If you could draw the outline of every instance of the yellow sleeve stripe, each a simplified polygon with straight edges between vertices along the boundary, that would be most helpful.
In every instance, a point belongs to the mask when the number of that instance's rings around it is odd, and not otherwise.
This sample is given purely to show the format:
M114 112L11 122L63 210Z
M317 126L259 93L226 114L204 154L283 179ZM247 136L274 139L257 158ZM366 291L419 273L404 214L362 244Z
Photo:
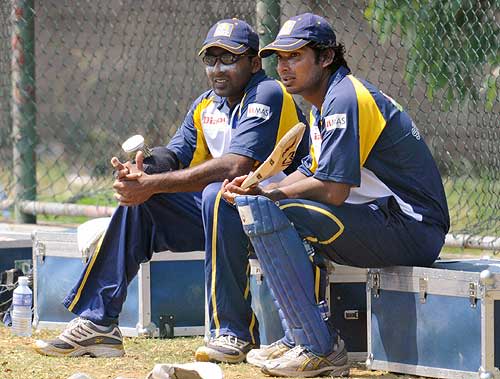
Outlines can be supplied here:
M279 127L277 135L276 144L278 143L284 134L299 122L297 112L293 98L286 90L284 86L281 82L277 81L280 86L282 90L283 96L281 113L280 118Z
M357 79L351 75L346 76L351 80L355 90L358 102L359 145L360 151L360 165L363 166L368 156L383 130L385 128L386 122L375 101L366 87Z
M195 127L197 133L196 142L196 147L189 167L195 166L211 158L211 155L204 137L201 120L201 111L207 107L212 103L212 99L210 98L208 99L203 99L196 107L193 116L194 127Z

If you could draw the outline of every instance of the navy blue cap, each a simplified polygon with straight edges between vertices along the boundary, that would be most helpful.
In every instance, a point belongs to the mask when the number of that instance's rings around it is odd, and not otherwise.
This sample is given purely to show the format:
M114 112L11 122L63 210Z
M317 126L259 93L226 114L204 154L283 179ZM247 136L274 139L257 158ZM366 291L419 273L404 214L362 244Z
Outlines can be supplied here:
M221 47L235 54L241 54L251 48L258 52L259 48L259 38L257 34L249 24L244 21L234 18L219 21L211 27L203 43L203 46L197 55L201 55L204 51L210 47Z
M270 56L277 51L283 51L287 52L294 51L301 48L311 42L316 42L328 46L332 46L336 44L336 36L331 26L323 17L310 13L304 13L293 17L284 23L275 40L263 48L259 52L259 56L264 57Z

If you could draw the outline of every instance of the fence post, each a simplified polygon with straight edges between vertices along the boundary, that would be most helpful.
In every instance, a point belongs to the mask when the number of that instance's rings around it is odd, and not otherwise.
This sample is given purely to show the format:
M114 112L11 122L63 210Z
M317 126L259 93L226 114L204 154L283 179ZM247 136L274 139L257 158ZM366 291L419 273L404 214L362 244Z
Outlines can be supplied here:
M11 41L12 47L12 118L13 158L14 203L15 207L14 213L15 221L19 223L36 223L36 216L25 213L21 210L20 205L23 200L36 200L36 159L35 155L36 135L35 127L36 123L35 72L34 0L12 0L12 37Z
M280 15L281 13L280 0L257 0L256 5L256 26L262 47L268 44L274 40L279 31L280 23ZM271 55L273 56L263 59L263 67L268 75L275 78L278 78L276 67L277 62L276 55Z

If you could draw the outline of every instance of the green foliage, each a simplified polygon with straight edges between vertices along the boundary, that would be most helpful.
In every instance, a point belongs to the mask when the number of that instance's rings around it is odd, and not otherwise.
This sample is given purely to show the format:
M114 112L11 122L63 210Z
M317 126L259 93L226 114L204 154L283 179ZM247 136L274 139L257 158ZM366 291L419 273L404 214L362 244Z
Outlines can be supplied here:
M427 82L427 96L432 100L437 90L443 90L449 103L456 97L461 100L469 96L477 100L482 92L488 109L492 108L494 102L498 100L499 88L498 72L494 73L500 65L499 42L500 28L496 19L500 5L500 0L370 0L364 15L372 24L382 44L390 39L394 32L398 32L402 43L408 51L406 73L406 79L411 89L420 76Z

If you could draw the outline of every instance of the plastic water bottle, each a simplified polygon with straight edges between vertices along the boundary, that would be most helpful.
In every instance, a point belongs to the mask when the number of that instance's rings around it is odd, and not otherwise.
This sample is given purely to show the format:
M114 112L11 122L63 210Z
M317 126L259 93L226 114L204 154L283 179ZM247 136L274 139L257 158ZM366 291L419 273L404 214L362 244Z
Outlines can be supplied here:
M12 313L12 333L19 336L31 336L32 328L32 292L28 285L28 276L22 276L18 278L18 285L13 294L13 298L12 302L13 306Z

